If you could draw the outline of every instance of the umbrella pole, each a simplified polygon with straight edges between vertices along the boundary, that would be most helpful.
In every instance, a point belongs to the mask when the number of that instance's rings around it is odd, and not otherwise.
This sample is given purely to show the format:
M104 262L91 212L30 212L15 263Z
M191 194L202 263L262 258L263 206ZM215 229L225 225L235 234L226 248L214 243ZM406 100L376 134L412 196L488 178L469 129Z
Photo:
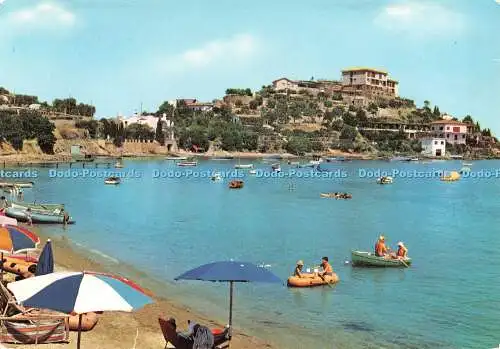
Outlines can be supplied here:
M1 264L0 277L0 281L3 282L3 278L4 270L3 266L4 264L3 259L4 261L4 254L2 251L1 256L1 262L0 266Z
M78 328L77 345L77 349L80 349L81 337L81 332L82 318L82 314L79 314Z
M234 282L232 281L230 281L230 295L229 314L229 335L230 339L232 335L232 322L233 304L233 296Z

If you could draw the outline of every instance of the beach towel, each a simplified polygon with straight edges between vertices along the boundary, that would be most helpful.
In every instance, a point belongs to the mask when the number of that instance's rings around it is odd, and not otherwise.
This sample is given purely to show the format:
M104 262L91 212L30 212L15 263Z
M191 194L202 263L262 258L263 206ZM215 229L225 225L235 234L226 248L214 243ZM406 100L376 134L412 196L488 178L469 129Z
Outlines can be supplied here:
M204 326L199 326L197 330L194 338L193 349L212 349L214 345L214 337L210 329Z

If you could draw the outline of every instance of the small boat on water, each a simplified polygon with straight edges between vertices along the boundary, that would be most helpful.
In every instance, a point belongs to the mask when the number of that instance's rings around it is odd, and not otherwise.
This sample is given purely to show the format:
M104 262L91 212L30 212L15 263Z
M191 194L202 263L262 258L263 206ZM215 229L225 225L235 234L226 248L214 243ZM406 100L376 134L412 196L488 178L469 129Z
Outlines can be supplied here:
M221 181L223 179L221 174L218 172L214 173L211 177L211 180L214 181Z
M309 163L305 164L302 164L297 167L299 168L313 168L317 166L317 164L314 164Z
M232 189L239 189L243 188L244 184L245 183L241 180L232 180L229 184L229 188Z
M474 164L471 162L463 162L462 165L465 166L471 166Z
M280 163L275 163L274 165L273 163L271 167L273 172L281 172L281 170Z
M117 177L109 177L105 179L104 183L110 185L117 185L121 183L121 179Z
M322 193L321 192L320 197L326 198L345 199L352 199L352 194L346 193Z
M24 209L31 208L32 210L51 211L64 209L64 204L46 204L42 203L38 204L34 203L16 202L12 202L11 205L13 208Z
M379 178L378 177L377 182L379 184L392 184L393 182L393 178L389 176L383 176Z
M300 162L296 161L288 161L288 165L293 166L299 166L300 164Z
M443 174L440 179L442 181L451 182L460 180L461 177L459 173L455 171L453 171L448 174Z
M34 184L34 182L0 182L0 187L9 188L15 187L20 188L32 188Z
M322 163L324 161L321 159L317 160L310 160L309 163L311 165L316 166Z
M166 160L177 161L184 161L188 159L187 157L181 156L169 156L165 158Z
M333 275L328 275L321 277L314 273L302 273L302 277L290 276L287 281L287 287L310 287L321 286L329 284L334 284L339 282L339 278L337 274L333 272Z
M185 161L177 163L177 166L186 167L192 167L197 166L197 162L195 161Z
M114 167L117 168L122 168L125 166L120 162L116 162L118 163L115 163Z
M464 166L459 172L460 176L461 175L467 174L471 172L471 168L469 167Z
M235 164L234 167L236 169L251 169L253 168L253 164Z
M257 170L253 169L248 172L250 175L256 175L257 174Z
M395 259L387 257L379 257L374 254L370 252L356 251L351 251L351 262L353 266L360 267L406 267L410 266L412 262L411 258L399 259Z
M60 224L64 224L64 215L60 214L55 214L48 211L37 211L33 210L31 214L32 222L34 223L49 224L53 223ZM21 222L27 222L28 218L26 210L22 210L9 207L5 211L6 216L13 218ZM68 224L76 223L70 216Z

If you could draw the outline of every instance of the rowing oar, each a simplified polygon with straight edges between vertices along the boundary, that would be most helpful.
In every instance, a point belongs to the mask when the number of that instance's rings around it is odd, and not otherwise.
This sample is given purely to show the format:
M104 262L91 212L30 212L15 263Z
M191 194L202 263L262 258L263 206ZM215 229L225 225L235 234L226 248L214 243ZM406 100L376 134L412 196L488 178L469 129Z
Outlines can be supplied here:
M400 260L403 265L407 268L409 268L409 265L402 259Z
M318 273L318 275L330 288L334 288L333 287L330 283L331 282L327 282L325 278L321 275Z

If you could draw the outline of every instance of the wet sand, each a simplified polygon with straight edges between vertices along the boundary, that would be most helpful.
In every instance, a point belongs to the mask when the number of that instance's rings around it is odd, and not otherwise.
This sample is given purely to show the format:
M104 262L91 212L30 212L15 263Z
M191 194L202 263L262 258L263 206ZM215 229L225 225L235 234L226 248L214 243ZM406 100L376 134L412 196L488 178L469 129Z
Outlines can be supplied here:
M214 322L207 314L202 314L164 298L153 296L155 302L135 312L130 313L110 312L99 315L99 320L96 326L92 331L82 334L82 347L96 349L126 348L147 349L153 349L164 348L165 342L158 323L158 316L174 317L180 330L187 330L187 319L192 320L209 327L222 327L226 324ZM63 237L51 237L56 265L56 270L71 270L75 271L86 270L109 272L114 272L105 264L90 258L72 246L68 240ZM236 328L233 333L233 338L231 342L231 348L238 349L264 348L277 349L276 345L252 336L247 335ZM120 275L127 277L137 282L142 286L148 289L162 287L160 283L150 279L144 282L146 275L130 268L126 268L126 272L120 271ZM76 332L70 332L70 344L19 345L5 344L9 348L72 348L76 347ZM42 240L41 248L48 237L41 233L35 228L31 229L38 232Z

